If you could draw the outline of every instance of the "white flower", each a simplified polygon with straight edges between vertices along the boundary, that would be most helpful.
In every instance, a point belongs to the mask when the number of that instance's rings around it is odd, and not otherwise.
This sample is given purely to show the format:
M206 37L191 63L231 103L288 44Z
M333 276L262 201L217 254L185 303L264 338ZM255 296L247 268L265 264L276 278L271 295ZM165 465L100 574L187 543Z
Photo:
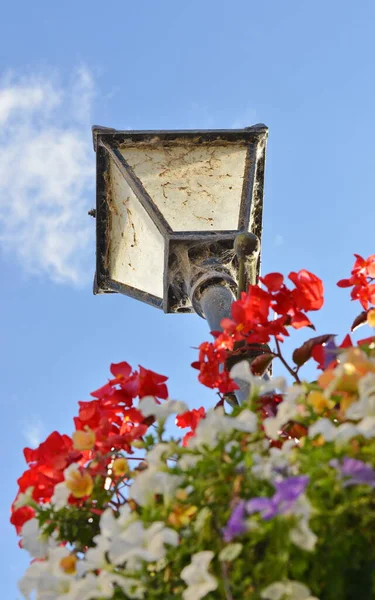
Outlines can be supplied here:
M346 417L349 419L358 420L370 416L375 416L375 373L370 372L363 376L358 382L359 400L349 406L346 412Z
M76 581L69 594L69 600L96 600L98 597L108 599L112 598L115 590L113 582L108 573L102 571L98 576L93 573L89 573L83 578L77 581Z
M135 520L135 515L130 509L128 504L123 504L120 508L118 512L118 517L116 518L112 509L108 508L103 512L100 518L100 531L102 536L107 539L111 539L126 529L131 522Z
M336 428L335 442L337 445L344 444L351 439L359 435L359 431L357 427L353 424L349 423L343 423Z
M200 461L202 457L201 455L193 454L186 454L188 453L184 454L179 458L178 463L179 467L184 471L185 471L193 467Z
M317 542L318 538L312 531L309 526L309 521L311 514L314 510L310 502L305 494L301 494L295 503L292 510L293 514L298 517L298 521L296 525L290 533L290 539L295 545L306 551L313 551Z
M61 567L61 560L71 554L67 548L58 547L50 550L47 560L34 562L30 565L25 574L19 582L19 588L24 597L29 600L35 590L37 600L68 600L70 592L75 580L75 575L67 574Z
M375 416L368 416L364 418L357 424L358 431L359 431L361 435L368 439L375 437Z
M145 459L148 465L157 467L161 465L166 464L166 460L173 452L169 443L159 443L146 454Z
M211 551L202 551L193 555L192 558L191 563L181 571L181 578L184 580L188 587L182 594L184 600L199 600L218 587L218 582L208 571L209 564L214 557L214 553Z
M249 363L248 361L241 361L234 365L231 370L230 373L231 378L246 382L250 385L251 394L257 393L261 395L267 393L276 389L276 388L284 392L287 384L285 377L276 377L267 381L261 377L256 376L252 374Z
M322 418L317 420L314 424L309 427L308 431L308 435L311 439L318 435L322 435L325 441L329 442L334 440L336 436L336 428L334 424L330 420L326 418Z
M117 565L130 562L131 567L130 570L137 569L141 561L152 562L157 561L165 557L166 551L165 544L176 546L179 540L177 532L169 528L165 527L163 522L156 522L146 529L141 521L136 521L127 526L129 527L112 540L109 547L109 555L111 562Z
M307 521L301 518L297 525L290 533L290 538L293 543L298 547L304 550L309 551L313 551L316 545L317 541L317 537L312 531L309 526Z
M136 579L113 574L107 574L112 580L115 583L123 590L126 596L132 599L143 599L145 595L146 590L140 581Z
M83 560L79 563L78 567L78 571L81 576L89 571L96 570L103 570L107 569L109 565L106 557L110 544L110 542L105 537L101 535L96 535L93 539L95 543L95 547L90 547L86 552Z
M285 394L282 402L278 405L278 409L276 417L271 417L267 418L263 421L263 425L268 438L277 439L283 426L298 414L298 408L297 401L305 391L304 387L300 385L290 386Z
M145 591L141 583L136 579L124 577L110 572L103 571L96 575L93 573L89 573L82 579L76 582L72 588L66 600L97 600L98 598L105 599L111 599L115 592L115 585L120 586L128 598L135 599L143 599Z
M165 504L168 504L173 497L176 490L183 480L182 476L172 475L166 472L160 471L155 466L150 466L145 470L138 473L135 480L130 489L129 496L141 506L151 503L155 495L162 495L164 499Z
M239 414L237 418L225 415L222 409L216 409L208 412L205 418L200 421L195 431L195 435L188 441L188 447L193 448L202 449L207 446L212 448L216 446L221 436L227 434L233 430L245 431L251 433L257 431L257 416L251 411L246 409Z
M255 413L248 409L244 409L237 417L233 419L235 421L234 426L235 429L246 432L253 433L257 430L258 426L258 418Z
M268 600L319 600L315 597L312 597L309 589L303 584L296 581L279 581L281 582L276 582L270 585L261 592L261 598Z
M275 474L282 473L286 475L292 474L288 458L292 448L298 446L294 440L287 440L280 449L278 448L270 448L266 456L264 455L256 453L253 454L253 458L254 464L251 469L254 476L260 479L270 480L274 478Z
M66 481L64 481L59 483L55 486L53 495L51 499L51 503L56 510L59 510L63 508L67 505L68 499L71 493L69 489L68 489L66 485Z
M173 414L181 414L189 410L187 405L184 402L175 400L169 400L160 404L157 402L153 396L145 396L140 400L138 408L142 413L145 417L154 416L158 419L165 419L169 416Z
M28 551L33 558L46 558L49 549L56 546L56 543L53 538L46 536L39 527L38 519L34 518L27 521L23 526L21 531L22 543L22 548Z

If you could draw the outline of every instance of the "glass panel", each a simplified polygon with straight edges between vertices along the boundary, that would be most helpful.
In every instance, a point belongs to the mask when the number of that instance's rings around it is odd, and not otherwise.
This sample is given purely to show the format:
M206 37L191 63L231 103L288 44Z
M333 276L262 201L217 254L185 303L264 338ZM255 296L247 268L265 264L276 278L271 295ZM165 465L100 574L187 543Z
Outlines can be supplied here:
M109 265L110 277L119 282L162 298L163 294L164 248L164 239L149 216L143 208L114 163L111 160L110 169L110 182L108 186L108 205L111 216L110 221L110 230L107 235L111 241L109 252Z
M179 143L159 145L143 144L136 147L122 147L121 152L143 184L145 188L174 231L231 230L237 230L245 166L246 147L237 143L203 144L195 145L184 140Z

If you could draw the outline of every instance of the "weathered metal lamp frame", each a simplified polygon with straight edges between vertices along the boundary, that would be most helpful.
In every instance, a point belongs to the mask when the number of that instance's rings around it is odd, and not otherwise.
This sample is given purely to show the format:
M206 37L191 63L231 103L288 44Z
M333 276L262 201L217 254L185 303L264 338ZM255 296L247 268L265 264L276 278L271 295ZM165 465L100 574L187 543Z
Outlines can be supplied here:
M96 274L93 293L109 293L118 292L149 304L161 309L165 312L197 312L203 316L200 302L182 306L170 295L171 283L169 276L171 250L174 244L192 244L201 243L205 245L216 244L224 248L232 247L235 239L239 232L251 231L260 241L262 230L262 217L265 153L268 129L263 124L239 130L150 131L122 131L96 126L92 127L97 166L96 211ZM238 142L246 146L246 157L242 193L237 230L215 231L192 231L174 232L119 149L122 144L152 143L167 144L180 139L196 144L209 143ZM110 276L106 261L110 240L108 197L108 174L110 159L116 165L140 203L155 224L165 241L163 292L163 300L157 297L114 280ZM201 282L192 282L195 286L201 283L202 287L221 281L235 293L236 281L225 275L225 270L212 268L207 280L203 274ZM259 256L257 256L256 272L259 270Z

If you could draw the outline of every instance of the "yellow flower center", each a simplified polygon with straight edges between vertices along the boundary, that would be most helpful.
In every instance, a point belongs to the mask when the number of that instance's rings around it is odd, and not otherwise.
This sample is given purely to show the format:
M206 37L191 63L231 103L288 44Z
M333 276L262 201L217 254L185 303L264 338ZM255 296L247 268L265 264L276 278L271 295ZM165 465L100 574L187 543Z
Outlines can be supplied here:
M188 525L193 517L197 512L198 508L195 506L188 506L188 507L181 505L175 505L173 511L169 514L168 518L168 522L172 525L178 528L183 527Z
M129 472L129 468L128 461L124 458L116 458L113 462L112 467L112 471L115 476L122 476L128 473Z
M373 308L369 310L367 314L367 322L370 327L375 328L375 308Z
M93 490L94 485L93 480L89 473L77 471L74 471L69 474L69 477L66 481L66 485L71 492L72 495L76 498L82 498L91 494Z
M309 393L308 398L308 404L313 407L314 411L318 414L321 414L324 410L334 408L335 402L325 397L322 392L314 390Z
M76 573L76 567L77 559L75 555L70 555L61 559L60 563L60 567L66 574L73 575Z
M74 448L80 451L93 449L96 441L96 437L94 432L88 427L84 430L80 430L76 431L72 434L73 444Z

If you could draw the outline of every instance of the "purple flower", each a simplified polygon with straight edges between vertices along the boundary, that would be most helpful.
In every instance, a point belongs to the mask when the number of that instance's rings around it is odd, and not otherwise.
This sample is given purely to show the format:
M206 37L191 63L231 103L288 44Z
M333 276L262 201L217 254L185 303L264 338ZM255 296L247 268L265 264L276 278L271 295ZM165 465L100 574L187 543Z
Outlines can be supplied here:
M249 514L260 512L263 519L265 520L269 520L278 515L286 514L292 510L296 501L305 490L306 487L309 480L309 476L300 476L298 477L290 477L280 482L275 483L276 493L270 498L262 497L254 498L246 503L246 509Z
M375 488L375 473L371 465L363 462L363 461L347 457L344 457L341 464L336 458L330 461L329 465L336 469L340 476L344 479L343 486L346 487L353 485L368 485Z
M243 533L247 530L245 522L245 501L241 501L234 509L223 531L223 538L226 542L230 542L234 537Z

